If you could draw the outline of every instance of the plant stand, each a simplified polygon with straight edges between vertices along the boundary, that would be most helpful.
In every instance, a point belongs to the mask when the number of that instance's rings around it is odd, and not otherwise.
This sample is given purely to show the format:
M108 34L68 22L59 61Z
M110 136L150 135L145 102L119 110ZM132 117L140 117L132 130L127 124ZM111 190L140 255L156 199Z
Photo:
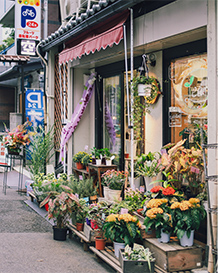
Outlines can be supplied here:
M97 250L95 247L91 246L88 248L95 254L99 261L103 260L105 262L119 273L123 273L123 271L120 265L120 264L119 260L115 257L112 247L105 247L105 250Z
M83 242L83 247L84 251L88 251L89 247L89 244L92 243L88 240L83 231L77 231L76 226L73 225L69 223L68 225L67 223L67 226L69 230L69 238L72 239L72 233L73 233L78 236L81 240L82 244Z
M199 244L201 243L196 240L194 245L190 247L181 247L176 237L171 237L171 241L167 244L163 244L158 241L158 239L150 238L144 239L144 246L149 248L153 255L156 260L155 265L155 272L160 273L177 272L175 271L184 272L192 272L188 270L190 270L203 267L202 266L203 247Z

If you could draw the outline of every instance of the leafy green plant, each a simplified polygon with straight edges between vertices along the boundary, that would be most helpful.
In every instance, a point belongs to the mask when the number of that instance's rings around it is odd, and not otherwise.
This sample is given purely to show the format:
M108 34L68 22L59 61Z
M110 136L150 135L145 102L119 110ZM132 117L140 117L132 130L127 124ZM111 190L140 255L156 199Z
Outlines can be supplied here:
M128 202L129 206L131 207L133 211L136 211L138 209L143 208L143 204L142 202L144 201L145 197L144 198L144 193L143 193L136 189L137 190L130 189L132 188L127 188L125 195L125 201Z
M54 219L54 221L57 226L57 228L65 228L69 218L71 216L72 212L75 207L75 203L79 208L81 206L77 197L72 193L60 192L62 193L55 194L51 191L46 198L41 202L40 207L44 206L47 202L49 206L48 213L48 218L50 219Z
M54 154L53 147L54 149L54 133L53 126L49 129L46 132L45 129L40 126L34 131L34 133L30 139L30 143L29 147L24 151L26 151L27 159L27 167L31 174L32 178L33 179L35 175L39 174L40 173L44 173L45 175L45 168L47 164L49 164L50 161Z
M128 214L111 214L107 217L105 222L103 226L103 231L105 232L105 236L106 238L119 243L131 244L135 242L137 239L141 239L140 229L141 225L137 217L131 215L127 213Z
M109 189L117 190L121 190L124 184L126 177L127 179L127 174L122 171L118 171L113 169L112 170L108 170L104 173L102 175L102 185L109 187Z
M197 198L190 198L189 201L185 200L181 202L175 202L171 205L172 217L173 224L174 228L174 230L179 240L180 239L181 239L185 232L187 232L187 236L189 239L192 230L198 230L200 226L201 221L206 217L206 212L204 208L200 203L200 200Z
M80 198L93 196L97 194L97 187L98 186L94 187L93 182L93 178L86 178L83 174L83 179L78 180L74 175L71 175L69 178L70 182L69 183L69 187L73 189L73 192L78 194Z
M151 271L151 262L155 261L155 258L152 257L152 253L151 253L149 248L144 248L144 246L134 243L132 248L128 245L126 245L124 250L123 255L124 259L128 260L137 261L147 261L148 263L149 270Z
M91 150L91 152L92 156L96 159L100 159L100 156L102 152L102 149L99 149L95 147L94 146Z
M146 227L146 232L147 232L152 229L156 231L156 237L159 238L161 237L161 230L166 233L170 234L173 230L172 225L171 214L171 210L169 206L168 205L168 200L166 199L151 199L147 204L147 208L146 215L144 220L144 224Z
M84 223L88 210L88 208L85 200L81 198L80 200L79 198L79 203L81 205L77 207L76 212L76 219L77 223Z
M82 156L81 163L85 166L89 165L88 164L92 162L92 155L90 154L86 154L83 158Z

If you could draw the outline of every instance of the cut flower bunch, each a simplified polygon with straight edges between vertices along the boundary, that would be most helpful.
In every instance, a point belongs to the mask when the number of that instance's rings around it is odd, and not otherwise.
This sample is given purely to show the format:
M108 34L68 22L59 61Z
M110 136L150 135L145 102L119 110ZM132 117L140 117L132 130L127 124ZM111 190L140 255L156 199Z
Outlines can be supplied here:
M11 132L7 129L5 124L4 123L5 129L6 133L7 131L7 135L5 138L5 146L9 148L12 151L16 152L20 152L21 150L21 146L24 146L30 144L30 137L33 133L27 131L27 127L32 125L31 122L28 121L23 124L24 125L19 125L14 129Z

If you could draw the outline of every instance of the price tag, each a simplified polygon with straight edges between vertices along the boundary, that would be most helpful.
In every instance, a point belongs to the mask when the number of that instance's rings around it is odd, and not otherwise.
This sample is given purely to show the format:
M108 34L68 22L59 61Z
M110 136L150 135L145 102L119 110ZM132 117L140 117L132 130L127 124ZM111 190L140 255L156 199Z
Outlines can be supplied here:
M128 209L122 208L121 209L120 214L127 214L128 213Z
M199 169L195 167L191 167L191 172L198 174L199 174Z

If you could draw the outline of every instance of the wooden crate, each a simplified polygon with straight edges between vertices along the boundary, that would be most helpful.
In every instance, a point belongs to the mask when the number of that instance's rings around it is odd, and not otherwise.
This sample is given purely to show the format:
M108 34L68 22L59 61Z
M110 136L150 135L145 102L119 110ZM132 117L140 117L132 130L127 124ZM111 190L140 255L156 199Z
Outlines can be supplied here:
M165 244L163 243L159 243L157 238L148 238L143 241L144 246L149 248L153 255L156 259L156 263L157 267L162 269L164 273L165 272L173 272L180 271L189 270L197 268L201 268L202 264L202 258L203 248L195 242L194 246L188 247L184 247L180 246L178 240L172 237L170 243Z

